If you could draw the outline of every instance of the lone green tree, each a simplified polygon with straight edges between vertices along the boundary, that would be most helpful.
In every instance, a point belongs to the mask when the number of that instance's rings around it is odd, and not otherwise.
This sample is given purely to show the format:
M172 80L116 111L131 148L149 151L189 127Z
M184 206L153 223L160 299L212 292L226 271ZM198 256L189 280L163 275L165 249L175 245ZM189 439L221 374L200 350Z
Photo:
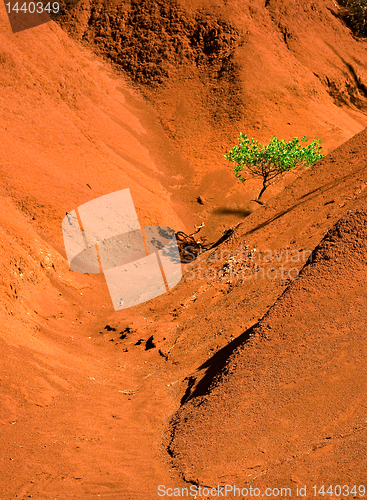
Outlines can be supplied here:
M235 167L233 171L234 175L242 182L246 182L246 177L242 177L241 173L244 169L251 177L260 177L263 183L262 188L256 200L258 203L262 204L261 197L270 184L275 183L285 172L290 171L299 166L309 167L325 156L319 152L322 150L321 141L313 140L312 143L306 146L302 146L298 138L294 138L288 142L278 139L274 136L267 145L262 145L254 139L249 139L245 134L239 133L239 146L234 146L225 156L226 159L235 163ZM302 137L302 142L307 142L306 138Z

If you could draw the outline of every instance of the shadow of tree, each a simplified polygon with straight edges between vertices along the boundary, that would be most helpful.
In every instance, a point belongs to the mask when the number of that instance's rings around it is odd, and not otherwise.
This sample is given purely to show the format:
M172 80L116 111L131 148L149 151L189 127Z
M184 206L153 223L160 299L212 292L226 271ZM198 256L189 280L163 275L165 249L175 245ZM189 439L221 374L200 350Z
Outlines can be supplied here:
M243 218L249 216L252 212L251 210L247 209L232 209L224 207L220 207L213 210L213 213L220 215L237 215L239 218Z

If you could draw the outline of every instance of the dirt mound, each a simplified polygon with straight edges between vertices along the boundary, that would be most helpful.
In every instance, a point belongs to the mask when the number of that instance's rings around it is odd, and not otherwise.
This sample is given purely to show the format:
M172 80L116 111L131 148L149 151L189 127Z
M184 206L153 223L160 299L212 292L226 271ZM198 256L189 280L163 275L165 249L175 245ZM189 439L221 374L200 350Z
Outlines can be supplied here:
M331 229L313 254L312 262L305 266L297 280L289 286L276 303L255 327L246 332L247 339L232 354L205 394L190 400L178 413L174 421L169 451L186 481L202 485L233 484L260 488L282 486L295 490L296 485L307 485L310 496L314 485L363 484L366 466L366 405L363 396L367 387L366 356L366 323L365 310L367 303L365 284L367 273L367 212L362 209L348 214Z

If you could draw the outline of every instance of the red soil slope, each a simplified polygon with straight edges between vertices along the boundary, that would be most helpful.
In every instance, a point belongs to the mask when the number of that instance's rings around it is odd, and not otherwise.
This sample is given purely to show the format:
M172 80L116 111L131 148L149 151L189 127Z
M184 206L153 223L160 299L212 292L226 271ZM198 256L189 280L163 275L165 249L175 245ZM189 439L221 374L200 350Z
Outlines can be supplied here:
M205 0L116 0L107 3L97 0L91 2L79 2L76 8L62 18L62 25L76 37L107 57L139 84L156 109L165 129L194 166L194 170L182 171L173 160L171 167L178 175L174 199L184 200L190 212L195 210L198 221L207 220L208 234L218 236L223 229L241 220L244 209L252 210L257 206L250 202L258 192L257 183L249 182L244 190L231 173L231 166L222 156L237 140L239 130L262 141L268 141L274 134L288 140L295 136L321 139L327 153L367 126L367 45L366 40L355 38L338 16L339 7L334 0L294 0L209 1ZM270 189L266 197L275 195L283 185ZM205 198L204 206L197 204L196 200L199 195ZM293 180L292 176L284 182Z
M350 212L330 230L315 251L313 262L305 267L296 281L290 285L269 311L254 328L246 332L247 339L235 350L206 393L193 399L179 411L173 425L170 451L186 481L207 486L235 484L242 487L259 488L263 493L267 487L290 488L294 496L297 486L307 486L307 498L315 498L313 486L332 485L365 485L367 458L366 394L367 386L366 294L367 262L367 212L364 208Z
M170 162L159 153L164 146L168 155L175 156L177 164L189 169L188 163L166 136L153 111L121 78L117 79L109 67L72 42L60 28L53 23L13 35L4 12L1 10L1 130L1 162L2 180L6 194L14 199L30 218L36 217L37 224L60 241L60 222L66 211L95 197L127 187L130 188L143 222L162 223L178 227L183 224L172 208L168 186L174 181L169 172Z

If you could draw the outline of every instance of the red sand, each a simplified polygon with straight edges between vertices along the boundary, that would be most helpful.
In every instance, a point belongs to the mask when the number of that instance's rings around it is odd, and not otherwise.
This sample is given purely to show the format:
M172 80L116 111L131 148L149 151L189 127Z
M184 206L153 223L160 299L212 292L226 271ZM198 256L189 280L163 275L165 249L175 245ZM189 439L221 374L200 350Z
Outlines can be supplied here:
M183 2L176 26L179 40L189 44L181 59L174 56L172 38L168 37L169 55L156 66L163 75L161 84L151 86L138 74L130 73L131 81L90 50L96 30L103 30L103 13L87 26L91 7L82 3L73 28L91 45L83 48L53 22L13 35L3 8L0 18L1 112L0 116L1 180L0 244L1 332L1 466L0 497L4 499L156 499L158 484L183 487L190 481L213 485L227 481L262 487L338 481L349 484L364 480L365 331L365 245L366 129L366 41L354 37L335 15L335 2L263 2ZM205 253L195 265L172 292L127 311L113 312L103 277L70 272L62 243L61 222L66 212L91 199L129 186L142 224L160 224L189 232L205 219L207 238L214 242L230 224L242 223L219 249L233 252L243 245L263 251L313 250L331 229L318 251L316 261L306 267L298 280L252 280L244 285L231 278L228 257L210 264ZM259 184L238 185L222 155L233 145L240 130L263 141L274 135L320 137L330 155L296 179L293 173L267 193L267 207L251 204ZM203 30L195 46L192 30L196 25L218 30L212 58ZM110 58L115 46L108 32L102 48L97 39L93 48ZM143 2L140 7L144 25L151 18L150 9L161 2ZM159 8L155 14L157 34L168 22ZM204 277L208 266L225 274L225 280ZM131 34L131 53L135 58L142 39ZM149 47L158 36L150 30L140 32ZM204 196L204 206L196 202L198 195ZM150 336L156 347L147 349ZM227 41L228 29L235 39Z

